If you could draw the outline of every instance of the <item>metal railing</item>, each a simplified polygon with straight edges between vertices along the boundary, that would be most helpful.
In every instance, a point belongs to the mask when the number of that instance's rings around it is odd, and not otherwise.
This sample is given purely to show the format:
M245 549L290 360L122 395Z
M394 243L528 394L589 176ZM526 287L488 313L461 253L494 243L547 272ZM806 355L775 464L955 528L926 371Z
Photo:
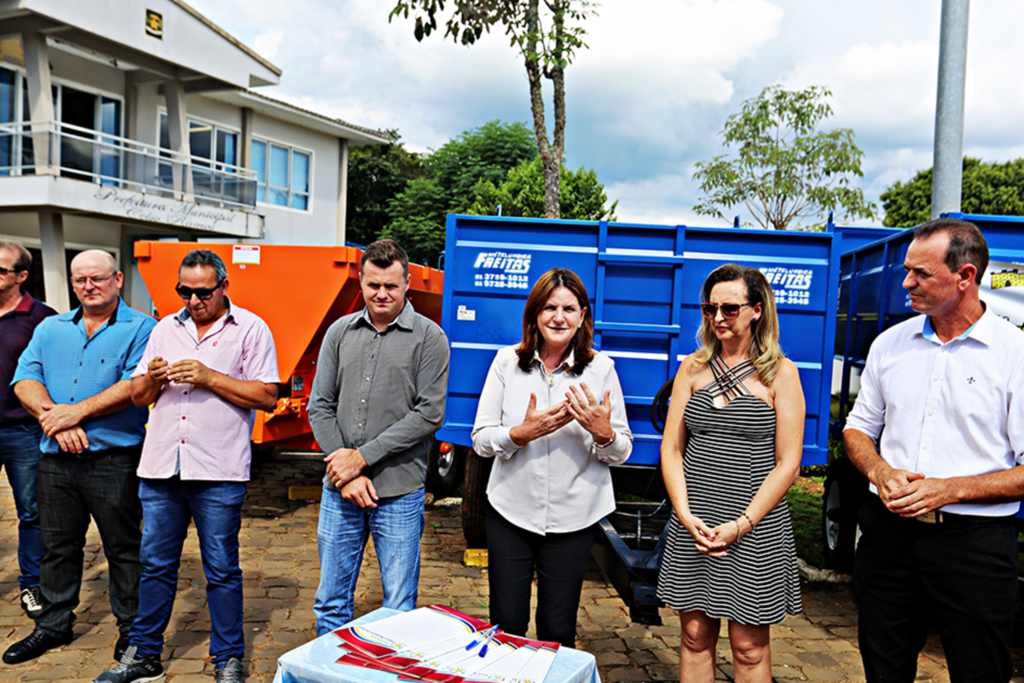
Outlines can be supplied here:
M31 175L55 175L203 204L235 209L254 209L256 201L256 172L242 167L195 156L188 156L172 150L85 128L55 121L0 123L0 177Z

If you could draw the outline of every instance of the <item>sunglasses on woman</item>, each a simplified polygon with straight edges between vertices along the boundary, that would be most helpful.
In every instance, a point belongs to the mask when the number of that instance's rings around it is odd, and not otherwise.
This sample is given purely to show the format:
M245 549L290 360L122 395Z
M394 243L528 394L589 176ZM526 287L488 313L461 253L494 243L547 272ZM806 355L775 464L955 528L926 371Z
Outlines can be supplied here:
M175 290L182 299L186 301L191 300L192 296L196 296L199 300L204 301L209 300L216 291L221 288L223 282L212 288L192 288L183 286L179 284L175 286Z
M745 306L752 306L753 304L749 303L737 304L733 303L721 304L703 303L700 307L703 315L708 318L714 318L720 308L725 319L732 319L738 316L741 308Z

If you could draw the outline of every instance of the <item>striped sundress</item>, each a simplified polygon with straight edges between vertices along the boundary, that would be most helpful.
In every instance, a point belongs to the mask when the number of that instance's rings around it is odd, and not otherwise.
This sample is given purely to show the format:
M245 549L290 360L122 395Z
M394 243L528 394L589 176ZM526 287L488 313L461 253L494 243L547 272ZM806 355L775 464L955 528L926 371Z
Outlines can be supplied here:
M785 498L757 524L756 529L729 548L725 557L715 558L698 553L693 539L673 512L670 522L669 535L660 569L657 596L677 611L700 611L713 618L725 618L748 625L762 625L782 622L786 614L801 614L802 608L794 540L787 502ZM775 410L749 392L741 381L755 373L750 359L728 369L717 355L710 364L716 379L692 395L684 411L687 435L684 456L684 470L690 510L710 528L740 518L775 464ZM729 401L724 407L715 407L714 396L724 393Z

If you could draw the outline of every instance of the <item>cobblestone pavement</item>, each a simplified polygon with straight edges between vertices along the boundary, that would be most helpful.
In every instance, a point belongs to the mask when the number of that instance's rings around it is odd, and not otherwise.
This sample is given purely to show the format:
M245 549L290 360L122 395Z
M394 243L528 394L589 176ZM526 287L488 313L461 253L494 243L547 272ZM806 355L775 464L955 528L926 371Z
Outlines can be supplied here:
M318 505L314 502L287 500L290 485L317 486L322 472L321 463L305 461L256 463L243 512L241 554L245 591L246 669L249 681L271 682L279 655L315 637L311 607L318 580L316 537ZM624 606L594 568L585 581L579 621L579 647L596 655L603 682L677 680L679 633L677 616L663 609L664 626L648 627L631 624ZM855 639L855 608L847 585L807 584L804 591L805 614L773 628L773 675L777 681L864 681ZM94 525L88 534L85 575L74 640L70 645L51 651L33 662L15 666L0 665L0 681L88 681L111 665L116 632L107 597L107 566ZM487 616L487 570L462 566L463 543L459 507L439 504L428 510L419 604L445 604L482 618ZM164 654L168 682L177 683L212 682L212 666L207 659L209 620L205 602L205 585L194 528L186 540L177 597ZM16 545L17 519L6 478L0 477L0 648L29 634L32 626L18 605ZM357 615L379 607L382 598L375 558L368 556L357 586ZM918 681L949 681L944 661L936 642L931 642L920 660ZM718 648L718 679L733 680L728 642L724 632Z

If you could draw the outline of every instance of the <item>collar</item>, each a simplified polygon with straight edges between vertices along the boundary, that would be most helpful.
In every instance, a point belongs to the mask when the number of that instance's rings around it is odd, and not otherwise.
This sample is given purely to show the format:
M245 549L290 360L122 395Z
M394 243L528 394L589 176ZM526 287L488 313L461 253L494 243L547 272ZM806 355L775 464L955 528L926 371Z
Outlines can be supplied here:
M415 311L411 301L406 298L403 308L397 317L387 325L386 330L393 327L397 327L407 331L412 331L414 324ZM364 306L360 315L355 316L351 322L350 328L363 323L376 330L371 319L367 308Z
M16 307L10 312L22 313L26 313L30 311L35 302L32 296L26 291L21 289L22 299Z
M556 372L563 369L570 369L575 366L574 350L570 348L570 352L568 355L559 365L555 370ZM539 354L539 350L535 349L534 356L534 362L542 367L546 373L546 369Z
M118 298L118 304L114 312L109 318L106 323L108 327L118 322L125 322L130 321L130 315L126 312L128 307L120 296ZM84 311L81 305L71 313L70 321L77 325L81 321Z
M223 316L225 324L229 322L235 322L233 310L230 299L229 297L225 295L225 299L227 306L227 313ZM191 315L187 307L183 307L175 316L179 322L183 323L191 319Z
M960 335L950 340L950 342L972 339L986 346L990 346L994 332L995 315L983 301L984 314L970 327ZM924 315L921 324L921 328L918 333L924 338L937 344L942 344L931 322L931 316Z

